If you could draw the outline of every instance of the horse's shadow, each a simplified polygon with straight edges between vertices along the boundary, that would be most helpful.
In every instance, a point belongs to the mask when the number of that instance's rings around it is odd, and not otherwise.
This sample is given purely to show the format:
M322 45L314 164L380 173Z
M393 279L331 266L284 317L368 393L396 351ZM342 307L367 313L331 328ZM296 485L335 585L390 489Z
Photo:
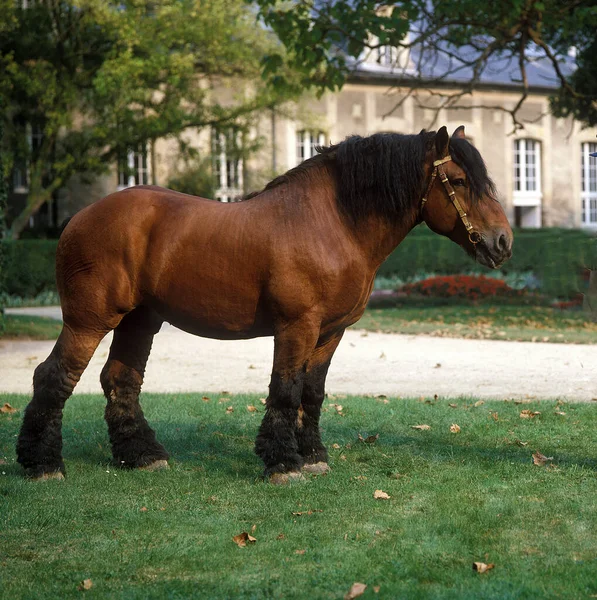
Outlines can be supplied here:
M417 459L439 465L457 462L470 465L476 463L481 467L497 463L505 463L523 466L532 464L532 453L538 448L505 443L501 446L473 444L464 437L450 439L447 444L444 435L427 432L423 436L419 434L401 433L390 424L379 429L380 439L374 444L365 444L358 440L358 431L351 424L337 423L327 430L324 423L323 441L329 448L334 441L342 442L342 452L349 460L345 464L349 466L351 462L372 463L376 453L383 454L386 460L396 459L396 469L407 459ZM263 465L252 450L259 424L231 420L225 423L154 420L155 429L159 439L170 453L171 461L186 469L209 472L217 472L223 475L245 478L260 477ZM104 465L111 464L111 455L107 431L102 432L102 428L94 426L94 438L83 443L78 442L65 432L64 457L66 461L73 460ZM567 450L557 451L554 461L558 468L581 467L597 471L597 457L580 456ZM338 462L333 452L330 463ZM549 447L549 437L545 437L545 447Z

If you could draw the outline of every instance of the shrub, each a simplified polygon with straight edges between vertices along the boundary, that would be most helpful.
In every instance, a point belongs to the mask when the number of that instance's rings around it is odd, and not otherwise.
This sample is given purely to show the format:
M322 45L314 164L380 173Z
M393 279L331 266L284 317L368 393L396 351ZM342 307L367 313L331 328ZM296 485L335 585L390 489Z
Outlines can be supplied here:
M57 240L20 240L6 243L6 256L4 280L6 294L25 298L34 297L43 292L56 291L55 274L55 259Z
M582 231L552 228L533 230L519 230L514 232L513 257L501 267L500 271L506 275L513 273L534 273L539 280L541 292L552 297L571 298L585 289L584 269L597 267L597 244L594 237ZM487 268L473 262L469 256L458 246L446 238L435 234L425 227L419 227L409 234L397 249L388 257L379 270L378 275L384 277L396 277L406 280L413 278L418 272L441 273L449 275L470 272L482 273Z
M525 293L521 290L515 290L509 287L504 281L479 275L453 275L451 276L437 276L402 286L400 291L409 295L419 295L429 297L478 299L497 296L506 297L520 296Z

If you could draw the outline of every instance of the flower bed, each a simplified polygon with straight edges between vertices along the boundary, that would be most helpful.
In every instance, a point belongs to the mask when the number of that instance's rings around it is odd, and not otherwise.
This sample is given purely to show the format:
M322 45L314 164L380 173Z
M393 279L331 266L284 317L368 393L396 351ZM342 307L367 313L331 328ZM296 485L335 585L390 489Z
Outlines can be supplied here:
M464 298L474 300L492 297L519 297L525 295L525 290L514 290L502 280L486 277L482 275L451 275L433 277L413 283L406 284L398 290L408 296L418 296L442 298Z

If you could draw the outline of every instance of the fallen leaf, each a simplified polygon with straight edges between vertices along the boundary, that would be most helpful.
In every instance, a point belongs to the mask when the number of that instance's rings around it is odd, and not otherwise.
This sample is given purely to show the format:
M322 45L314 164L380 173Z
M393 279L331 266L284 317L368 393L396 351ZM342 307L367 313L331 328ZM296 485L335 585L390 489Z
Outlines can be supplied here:
M461 430L460 426L457 424L452 424L450 427L450 432L453 433L459 433Z
M479 573L484 573L491 569L492 569L496 566L492 563L488 564L486 564L482 562L474 562L473 565L473 570L477 571Z
M442 366L441 363L436 363L435 367L433 368L440 368Z
M82 591L89 590L93 587L93 583L91 579L84 579L78 587L79 590Z
M526 410L522 410L520 414L520 418L530 419L535 417L536 416L541 414L540 411L532 411L528 409L524 409Z
M332 448L336 449L340 449L341 446L339 444L335 443L333 445L332 443Z
M385 492L381 490L375 490L373 497L376 499L383 499L385 500L390 499L390 496Z
M533 461L533 463L538 466L544 466L548 461L552 461L554 457L547 457L538 451L537 451L532 455Z
M555 411L554 413L555 415L564 416L566 415L566 412L562 411Z
M210 400L211 399L207 396L203 396L202 399L205 402L209 402Z
M374 397L376 398L381 399L385 399L388 397L384 394L378 394ZM597 400L596 398L595 400Z
M453 408L457 408L457 404L451 403L450 402L449 407Z
M378 585L374 586L373 587L372 590L373 588L374 593L378 594L380 590L380 586Z
M299 550L295 550L295 554L299 555L303 555L307 552L306 551L305 549L301 549Z
M499 419L498 412L491 412L490 414L494 421L498 421Z
M528 442L524 442L516 438L515 443L518 445L523 447L528 445Z
M410 427L417 430L425 431L423 430L429 430L432 428L428 425L426 424L422 424L420 425L415 425Z
M352 586L350 590L344 595L344 600L352 600L360 596L366 591L367 585L362 583L355 582Z
M277 540L281 540L285 539L285 535L283 533L279 533L277 537L276 538Z
M376 442L379 438L379 434L371 435L365 438L362 437L359 433L358 436L359 441L369 444L372 444Z
M255 533L256 529L257 529L257 525L255 523L251 528L251 533Z
M346 460L347 459L346 455L342 454L339 458L342 460Z
M245 547L247 543L255 543L257 539L246 532L242 532L231 539L240 547Z
M247 405L247 410L252 413L257 411L257 408L255 406L251 405Z
M229 406L228 408L227 406L226 413L229 414L230 414L234 412L234 408L233 406Z
M312 510L305 511L299 512L292 512L292 515L295 516L311 515L315 513L320 513L324 511L321 509L314 509Z
M382 351L379 357L381 359L385 359L386 357L385 352Z
M140 510L140 512L146 512L148 511L147 507L143 506Z
M8 403L4 403L4 405L0 408L0 412L9 414L16 413L17 409L13 407Z
M248 367L248 369L255 369L256 367L254 365L250 364Z
M475 401L474 407L478 407L484 404L484 401L480 400L476 402Z

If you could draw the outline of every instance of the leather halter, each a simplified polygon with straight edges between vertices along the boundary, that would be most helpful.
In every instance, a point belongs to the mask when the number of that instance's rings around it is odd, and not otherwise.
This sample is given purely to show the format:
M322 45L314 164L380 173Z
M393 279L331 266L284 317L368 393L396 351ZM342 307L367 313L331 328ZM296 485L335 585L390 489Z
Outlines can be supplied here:
M431 175L431 178L426 191L421 201L420 212L422 219L423 210L434 182L438 174L450 199L457 211L467 231L469 240L474 245L480 242L482 238L480 234L474 230L473 226L468 219L467 214L463 209L456 196L456 193L449 181L447 176L443 168L443 164L452 161L451 155L448 155L443 158L433 162L434 169Z

